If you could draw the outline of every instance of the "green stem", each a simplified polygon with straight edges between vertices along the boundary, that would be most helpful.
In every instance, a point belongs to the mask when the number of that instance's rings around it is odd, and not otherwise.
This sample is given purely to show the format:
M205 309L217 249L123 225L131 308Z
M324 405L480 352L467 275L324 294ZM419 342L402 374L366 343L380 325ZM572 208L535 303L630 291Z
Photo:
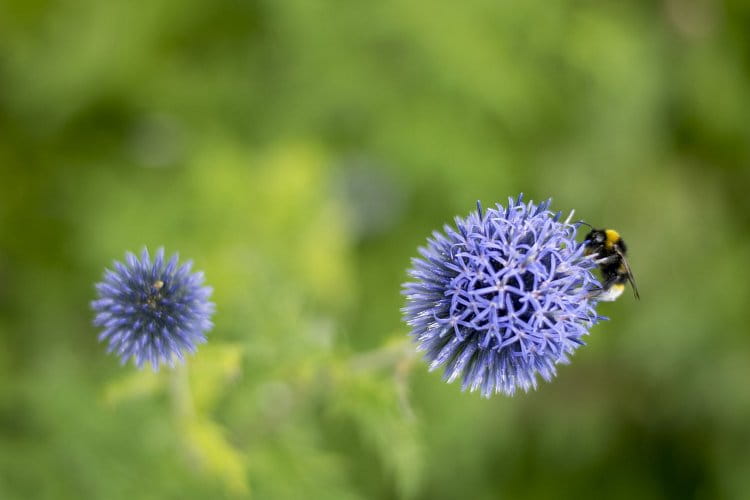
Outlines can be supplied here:
M382 347L352 357L349 361L349 366L352 372L357 373L368 372L392 368L396 393L400 409L407 419L411 420L415 418L409 397L409 376L416 357L415 349L409 339L405 338L396 342L390 343Z
M407 359L412 359L414 356L414 350L408 339L403 339L376 349L354 356L349 361L350 369L354 372L360 372L373 371L382 369L397 365Z
M182 421L187 420L195 416L195 409L189 380L187 363L180 363L171 370L170 379L170 393L172 401L173 409L177 418Z

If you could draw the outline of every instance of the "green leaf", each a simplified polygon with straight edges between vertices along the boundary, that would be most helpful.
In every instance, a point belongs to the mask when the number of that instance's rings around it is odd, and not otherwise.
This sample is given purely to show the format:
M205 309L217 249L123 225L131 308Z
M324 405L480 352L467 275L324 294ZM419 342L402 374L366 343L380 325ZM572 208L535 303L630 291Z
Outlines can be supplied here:
M213 409L218 399L226 390L228 383L237 378L241 371L241 363L243 355L243 347L238 344L212 342L202 346L199 353L190 360L189 377L193 400L196 410L200 413L204 413Z
M240 496L248 494L250 490L247 478L245 456L231 445L226 438L222 427L209 419L198 417L184 420L182 425L189 454L206 473L221 480L231 495Z
M394 378L379 377L366 373L359 375L352 375L341 377L333 397L332 412L353 420L365 442L372 446L387 470L393 475L397 490L402 498L410 498L415 495L419 486L423 465L422 449L418 438L417 423L408 409L404 407L400 392L398 380Z
M105 387L103 397L105 404L112 406L116 406L126 401L133 399L141 398L152 395L164 388L166 379L163 373L156 373L151 370L135 370L109 383Z

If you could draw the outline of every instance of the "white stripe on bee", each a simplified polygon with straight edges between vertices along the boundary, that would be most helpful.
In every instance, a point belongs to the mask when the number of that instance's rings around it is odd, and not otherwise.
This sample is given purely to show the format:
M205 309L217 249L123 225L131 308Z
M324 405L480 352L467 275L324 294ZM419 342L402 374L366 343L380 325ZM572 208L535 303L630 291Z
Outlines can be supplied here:
M622 284L615 284L606 289L599 293L596 298L601 301L613 301L617 299L623 292L626 286Z

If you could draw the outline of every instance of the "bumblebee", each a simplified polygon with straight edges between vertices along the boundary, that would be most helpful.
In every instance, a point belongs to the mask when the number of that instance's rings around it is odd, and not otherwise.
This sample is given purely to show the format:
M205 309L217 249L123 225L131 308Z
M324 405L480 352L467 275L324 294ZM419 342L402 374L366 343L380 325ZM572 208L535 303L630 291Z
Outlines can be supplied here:
M581 221L592 229L584 239L585 255L595 255L596 261L604 281L602 289L598 294L598 299L602 301L614 301L623 293L626 282L631 284L636 299L640 298L633 274L626 258L627 248L624 241L616 230L609 229L596 229Z

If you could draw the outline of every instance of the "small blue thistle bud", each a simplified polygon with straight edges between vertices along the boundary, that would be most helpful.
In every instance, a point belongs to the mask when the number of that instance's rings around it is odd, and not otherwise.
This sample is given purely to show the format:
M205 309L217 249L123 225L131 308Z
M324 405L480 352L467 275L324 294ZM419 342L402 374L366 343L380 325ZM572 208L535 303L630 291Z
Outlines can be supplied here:
M568 363L568 356L584 343L582 338L595 323L604 318L595 313L595 292L601 286L591 272L595 265L591 258L584 256L584 246L575 241L576 225L570 223L571 215L564 221L548 210L551 200L536 205L532 202L522 204L522 195L516 200L510 199L507 208L498 205L483 212L481 205L467 217L455 219L455 228L445 225L443 233L435 231L426 246L419 249L422 258L413 258L409 275L414 281L403 284L406 306L401 310L420 351L424 351L431 371L443 365L445 379L449 382L462 377L462 389L479 390L484 397L501 392L511 396L519 388L525 391L537 387L537 373L547 382L556 375L556 363Z
M152 263L148 251L144 248L140 260L131 252L126 253L125 263L114 261L114 271L106 269L103 281L97 284L98 299L91 302L91 306L96 313L94 324L103 328L98 340L108 342L108 352L117 353L124 365L132 356L140 369L147 360L156 372L161 362L173 365L175 356L183 361L183 351L195 352L197 344L206 342L205 333L212 328L211 316L214 311L214 304L208 300L212 291L210 287L203 286L204 277L202 272L191 273L191 261L178 267L178 255L174 254L168 262L164 262L164 248L159 248Z

